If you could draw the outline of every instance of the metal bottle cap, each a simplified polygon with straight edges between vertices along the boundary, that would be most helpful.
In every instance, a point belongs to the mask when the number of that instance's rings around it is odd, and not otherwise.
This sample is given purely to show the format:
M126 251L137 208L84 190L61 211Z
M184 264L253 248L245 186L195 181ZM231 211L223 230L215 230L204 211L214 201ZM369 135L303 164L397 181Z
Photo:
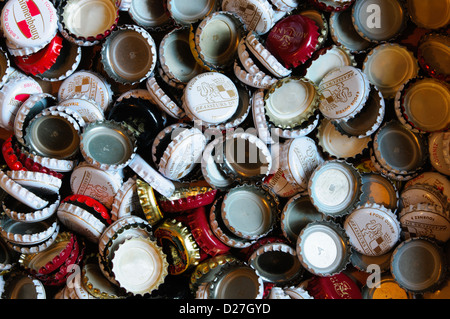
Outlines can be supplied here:
M177 83L186 84L195 76L206 70L195 60L195 59L190 50L189 41L189 28L185 27L183 28L177 28L171 31L164 36L159 46L158 58L162 69L169 79ZM184 1L171 1L171 3L176 2L183 6Z
M339 131L347 135L353 136L357 136L358 138L362 138L370 136L381 126L385 116L386 110L385 101L379 89L375 86L371 85L371 90L368 99L364 105L363 109L353 118L346 121L338 122L340 123L333 122L333 123Z
M371 47L371 42L361 37L355 29L352 23L352 14L351 10L345 10L343 11L338 11L332 12L329 19L330 27L330 34L332 39L335 44L340 45L349 49L351 53L363 53Z
M319 97L317 87L309 80L305 78L294 77L290 76L283 79L279 80L269 88L264 98L264 105L265 113L271 123L280 128L294 128L299 126L311 117L317 109L319 101Z
M221 210L221 217L227 228L236 236L248 239L256 239L262 237L270 232L274 226L275 220L279 212L278 203L275 196L263 188L252 185L248 185L244 184L233 188L227 192L223 199Z
M323 276L330 276L338 273L342 271L350 261L351 247L347 236L342 228L336 223L329 221L313 221L303 228L298 237L296 245L297 256L304 267L310 272L316 275Z
M412 126L412 130L418 130L421 132L430 132L446 130L450 129L450 89L445 83L433 78L428 78L418 77L410 80L401 87L397 93L395 99L396 107L400 109L401 114L407 122L407 126Z
M297 67L305 62L310 58L319 45L319 39L320 35L316 23L310 18L300 14L293 14L277 22L267 35L266 43L265 44L267 48L277 59L283 63L286 68L293 68Z
M121 25L108 36L102 46L101 55L101 60L105 71L111 78L118 82L128 84L135 84L143 81L151 75L155 68L157 60L156 43L150 34L143 28L133 25Z
M338 67L345 66L355 65L355 61L353 56L348 49L342 46L332 45L321 49L315 52L314 53L309 61L305 63L307 66L305 72L305 77L311 80L314 84L318 86L323 77L329 72L333 69Z
M228 299L232 298L239 299L261 299L263 295L263 281L253 268L241 262L235 261L223 266L210 283L209 290L209 299Z
M248 181L255 180L259 180L264 176L268 175L272 166L272 158L269 150L266 144L253 134L245 133L233 133L226 136L223 146L223 154L216 154L216 160L218 161L223 172L234 179Z
M200 250L189 229L180 222L178 222L174 219L166 219L154 230L154 234L157 238L159 244L163 249L163 250L169 257L169 273L175 275L183 273L189 269L198 265L200 261Z
M413 293L420 293L429 292L435 290L440 283L444 280L446 273L446 261L442 249L430 240L420 237L405 240L399 244L395 249L391 258L391 265L390 269L395 281L404 289Z
M450 79L450 71L446 63L442 63L435 57L444 57L448 58L450 53L449 47L450 37L443 33L433 32L426 34L420 38L417 50L417 54L420 66L429 76L448 82Z
M354 159L363 155L369 148L369 144L372 140L370 136L361 138L354 136L348 136L341 133L331 121L325 118L321 122L318 128L316 137L319 145L325 153L333 158L344 159Z
M190 44L191 50L198 63L210 70L221 70L225 69L232 64L237 56L237 46L241 38L245 36L246 28L244 22L238 15L232 12L224 11L217 11L204 18L194 31L191 25Z
M112 103L113 99L113 93L110 85L101 75L91 71L80 70L71 75L62 82L58 92L58 100L62 101L63 100L71 97L76 94L83 94L97 102L104 112Z
M126 240L114 251L112 261L112 271L117 282L128 291L136 295L143 295L151 292L159 287L168 273L167 270L168 265L165 255L155 241L148 238L137 237Z
M57 112L56 114L44 115L35 118L31 121L26 130L25 139L27 146L33 151L42 156L63 159L70 158L76 154L79 150L80 139L79 135L80 129L78 125L72 117Z
M446 0L447 1L429 1L425 7L423 2L419 0L407 0L407 9L412 21L418 26L425 29L438 29L444 27L450 23L449 12L450 14L450 2Z
M136 141L132 133L122 125L114 121L99 121L92 123L85 127L80 139L80 150L85 160L90 164L104 170L118 170L124 168L134 157L136 149Z
M75 0L64 0L59 4L58 9L60 28L62 35L71 41L81 46L91 46L99 43L99 41L109 35L112 30L116 27L119 16L119 9L116 2L102 0L93 2L89 0L73 1Z
M38 82L30 77L19 77L14 79L10 79L0 90L0 103L1 107L0 118L0 126L10 131L14 130L14 126L15 115L22 104L29 98L30 94L43 93L42 89Z
M382 93L384 98L393 98L400 87L408 80L417 76L419 69L417 61L412 52L405 47L395 43L385 43L377 46L368 53L364 61L362 70L366 75L371 83L379 88ZM388 60L391 62L388 65L384 62Z
M264 281L277 284L278 285L286 285L290 283L296 283L303 273L303 268L296 254L296 251L290 245L283 243L273 242L264 244L255 250L248 259L248 264L255 269L257 273Z
M375 134L373 141L373 148L377 161L387 170L397 174L403 174L403 175L417 171L425 164L426 154L426 142L423 137L407 129L397 121L392 120L392 121L385 123Z
M324 162L316 168L309 179L308 190L310 196L313 204L319 211L327 215L338 216L342 216L347 214L357 206L360 201L360 196L362 192L362 179L360 173L351 165L345 161L337 160L332 160Z
M394 183L393 183L386 177L380 174L376 173L362 173L362 193L360 203L365 204L370 203L382 205L394 211L396 210L399 204L399 195Z
M412 294L406 291L402 288L399 285L393 278L391 275L383 275L379 281L373 283L374 286L370 288L366 284L362 289L362 295L363 299L412 299Z
M400 212L399 216L402 229L402 234L405 239L417 237L426 237L443 243L450 239L450 219L447 213L447 210L442 209L441 207L430 204L420 203L419 204L406 206Z
M374 42L389 41L399 35L406 25L407 14L401 2L397 0L368 0L370 1L357 2L352 9L352 20L355 28L360 35L369 41ZM376 5L385 17L379 21L381 22L375 28L373 23L369 23L371 11L368 7L372 5Z
M317 210L310 201L309 197L302 194L298 194L291 197L285 205L282 211L281 220L281 229L284 235L290 242L295 243L302 229L308 225L311 222L324 219L324 215Z
M170 13L172 18L180 24L187 25L195 23L203 19L207 16L213 12L217 10L219 5L217 0L205 0L197 2L191 3L187 3L182 0L168 0L167 3L167 9Z
M265 0L245 0L238 3L234 1L224 0L222 3L222 10L236 13L243 18L248 31L254 31L260 34L265 34L271 29L275 22L275 14L269 1Z

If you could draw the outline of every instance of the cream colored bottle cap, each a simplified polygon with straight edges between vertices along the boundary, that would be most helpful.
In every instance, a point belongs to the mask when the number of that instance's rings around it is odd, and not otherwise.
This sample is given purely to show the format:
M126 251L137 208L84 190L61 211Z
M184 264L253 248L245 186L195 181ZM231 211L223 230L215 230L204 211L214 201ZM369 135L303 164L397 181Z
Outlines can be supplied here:
M367 100L370 92L370 84L367 77L362 71L355 67L351 66L344 66L335 69L326 74L322 79L319 86L319 92L322 96L319 106L320 112L327 118L338 122L347 120L353 117L360 112Z
M232 117L236 111L239 105L239 96L236 86L229 77L223 74L215 72L205 72L195 77L189 81L184 91L183 98L183 106L188 116L193 120L201 120L202 124L207 126L222 123L226 121Z

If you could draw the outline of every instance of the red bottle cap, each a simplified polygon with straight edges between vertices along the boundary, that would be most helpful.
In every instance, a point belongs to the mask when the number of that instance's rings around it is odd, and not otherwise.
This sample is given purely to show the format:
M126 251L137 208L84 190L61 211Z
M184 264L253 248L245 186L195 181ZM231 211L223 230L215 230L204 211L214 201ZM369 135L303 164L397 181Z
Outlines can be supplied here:
M84 204L88 206L90 211L98 213L101 217L103 221L105 221L109 226L112 222L111 217L109 212L107 208L101 203L95 199L89 196L80 194L74 194L68 196L61 201L61 203L66 202L71 202L75 204L75 206L78 202L80 204Z
M56 60L60 54L62 46L63 39L60 35L56 35L49 44L42 49L35 53L30 55L22 56L18 56L14 57L14 61L19 69L28 74L34 75L41 74L47 71L55 64Z
M281 20L272 28L267 37L266 42L266 47L280 62L284 64L286 68L294 67L294 68L304 63L313 54L317 47L319 36L318 27L313 20L305 16L299 14L289 16Z
M361 291L355 282L348 276L343 273L340 273L335 275L326 277L314 276L308 284L307 289L310 295L314 297L314 299L362 299Z
M202 206L192 211L186 216L187 220L187 224L190 229L193 236L200 248L208 254L212 256L223 254L229 251L230 247L221 242L213 233L210 227L208 218L205 207Z

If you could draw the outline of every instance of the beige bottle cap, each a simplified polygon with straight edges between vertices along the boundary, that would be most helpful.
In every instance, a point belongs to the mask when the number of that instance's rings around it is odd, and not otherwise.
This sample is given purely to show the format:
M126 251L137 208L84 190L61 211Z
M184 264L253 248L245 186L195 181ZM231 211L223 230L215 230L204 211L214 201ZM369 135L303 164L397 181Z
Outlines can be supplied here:
M195 30L191 27L190 41L191 51L199 64L203 65L206 69L213 70L221 70L225 69L233 63L237 55L237 45L242 37L244 37L245 25L240 16L232 12L224 11L216 11L202 20Z
M418 0L407 0L407 4L408 12L411 16L411 20L418 26L422 28L429 29L438 29L444 27L450 23L450 1L446 0L443 1L439 0L430 0L425 3L425 2Z
M222 3L222 10L227 11L233 12L237 14L242 17L246 25L248 31L254 31L260 34L265 34L271 29L275 22L275 14L273 9L269 1L265 0L245 0L238 2L230 0L223 0Z
M364 255L373 256L379 256L384 254L391 250L396 245L400 238L400 224L393 212L380 205L374 204L367 204L363 206L359 206L346 217L344 224L344 228L349 238L351 244L353 248Z
M362 156L364 151L368 150L369 144L372 140L370 136L361 138L354 136L348 136L340 133L333 123L327 119L323 119L317 130L317 135L318 144L324 152L328 153L331 157L341 159L347 159L354 158L358 156Z
M280 166L284 173L285 179L301 188L306 189L310 176L317 167L324 162L324 161L314 140L306 136L293 139L286 142L282 145L280 159Z
M339 122L348 120L355 117L361 110L364 106L369 96L371 90L369 81L367 77L362 71L355 67L351 66L344 66L335 69L326 74L322 79L319 86L319 93L321 97L319 108L322 114L327 118L333 121Z
M309 117L313 115L317 108L319 100L319 96L316 86L309 80L305 78L293 77L291 76L277 81L267 92L264 99L265 103L265 112L270 121L278 127L285 128L293 128L300 125L309 119Z
M97 44L100 39L107 36L117 23L119 10L115 2L104 0L98 0L94 1L88 0L82 0L78 1L68 0L61 3L58 9L60 17L59 20L61 25L60 29L65 37L81 46L92 45Z
M393 98L403 83L417 76L419 69L417 61L412 52L405 47L394 43L388 43L379 45L371 50L367 55L364 61L362 70L366 75L371 83L379 88L385 98ZM385 62L389 60L389 64Z

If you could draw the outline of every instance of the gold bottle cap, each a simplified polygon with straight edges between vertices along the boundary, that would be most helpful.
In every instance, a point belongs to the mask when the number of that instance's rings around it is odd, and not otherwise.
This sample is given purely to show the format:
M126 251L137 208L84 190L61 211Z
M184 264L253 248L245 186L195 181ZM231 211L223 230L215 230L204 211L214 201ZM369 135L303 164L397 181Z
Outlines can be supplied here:
M199 264L200 260L200 250L189 229L180 222L174 219L166 219L155 229L154 234L157 238L158 242L168 256L169 262L169 273L173 275L178 275Z
M152 225L156 224L163 218L163 214L160 209L152 187L148 183L140 179L136 179L137 192L139 199L140 204L147 221Z

